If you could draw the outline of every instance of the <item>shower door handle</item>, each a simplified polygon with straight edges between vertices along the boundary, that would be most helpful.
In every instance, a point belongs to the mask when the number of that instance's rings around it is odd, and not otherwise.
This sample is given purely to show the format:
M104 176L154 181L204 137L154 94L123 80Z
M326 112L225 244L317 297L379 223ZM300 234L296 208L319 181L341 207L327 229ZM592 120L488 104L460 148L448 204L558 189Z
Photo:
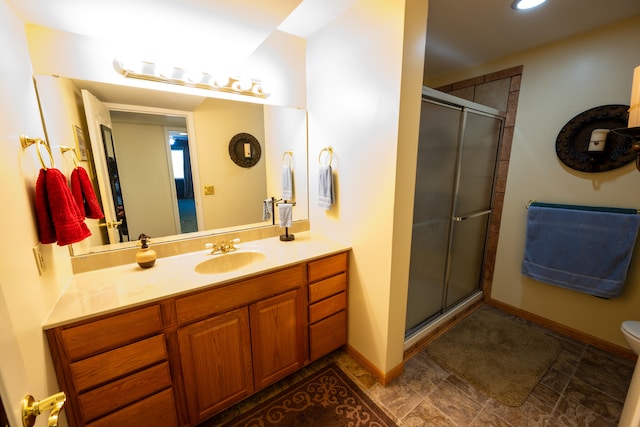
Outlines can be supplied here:
M472 218L488 214L492 212L491 208L490 210L486 210L472 213L462 216L454 216L453 219L454 222L461 222L466 220Z

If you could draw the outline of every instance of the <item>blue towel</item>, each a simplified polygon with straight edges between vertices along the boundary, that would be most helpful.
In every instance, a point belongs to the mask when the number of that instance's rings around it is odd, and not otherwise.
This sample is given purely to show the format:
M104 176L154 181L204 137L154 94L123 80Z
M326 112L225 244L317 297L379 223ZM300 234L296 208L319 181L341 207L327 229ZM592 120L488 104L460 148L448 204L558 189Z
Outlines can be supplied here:
M335 201L335 197L334 193L333 182L332 169L330 165L328 166L321 166L319 173L319 183L318 206L326 210L329 210Z
M640 224L640 215L615 212L605 212L536 206L531 205L528 210L527 229L525 251L521 271L523 275L539 281L605 298L616 297L620 295L625 282Z
M293 197L293 184L292 171L289 165L283 165L282 170L282 200L291 200Z

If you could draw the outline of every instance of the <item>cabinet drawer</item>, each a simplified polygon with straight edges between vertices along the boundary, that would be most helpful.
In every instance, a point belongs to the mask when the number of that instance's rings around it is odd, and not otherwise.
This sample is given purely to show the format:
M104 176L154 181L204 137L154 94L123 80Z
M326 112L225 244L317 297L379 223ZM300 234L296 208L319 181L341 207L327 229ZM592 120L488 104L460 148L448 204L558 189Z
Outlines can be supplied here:
M167 359L167 353L164 335L160 335L70 364L70 370L77 393L123 376Z
M171 389L167 389L150 397L140 401L121 410L88 424L87 427L138 427L143 426L166 427L177 427L178 423L176 413L173 393Z
M314 323L333 314L346 308L346 292L341 292L341 293L316 303L309 306L309 322Z
M346 311L342 311L309 327L310 337L310 358L312 362L347 343Z
M95 419L113 411L138 401L159 391L171 386L171 381L169 363L165 362L147 369L114 382L105 385L78 396L78 402L83 421L87 421Z
M176 307L178 322L182 324L207 317L242 306L246 306L254 302L300 286L304 283L303 270L302 264L294 267L235 283L192 295L176 300Z
M347 265L347 253L345 252L316 261L310 262L308 265L308 278L309 282L314 282L346 271Z
M158 332L163 328L160 307L157 305L118 315L67 329L63 329L61 333L64 347L69 360L75 360L130 343L136 340Z
M309 302L312 303L321 300L330 296L346 290L346 272L310 285L309 286Z

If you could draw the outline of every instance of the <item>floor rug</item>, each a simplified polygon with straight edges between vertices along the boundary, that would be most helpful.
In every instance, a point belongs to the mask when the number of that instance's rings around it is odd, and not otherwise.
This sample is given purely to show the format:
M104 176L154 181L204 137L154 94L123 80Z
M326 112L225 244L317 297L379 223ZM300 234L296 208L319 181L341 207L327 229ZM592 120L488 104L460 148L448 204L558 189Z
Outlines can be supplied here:
M465 379L487 395L508 406L520 406L525 400L560 353L560 341L521 321L501 314L489 309L480 309L438 338L427 347L427 352L436 362Z
M275 396L229 422L224 426L243 427L271 426L294 427L339 427L343 426L366 427L395 427L393 420L382 411L336 364L332 363Z

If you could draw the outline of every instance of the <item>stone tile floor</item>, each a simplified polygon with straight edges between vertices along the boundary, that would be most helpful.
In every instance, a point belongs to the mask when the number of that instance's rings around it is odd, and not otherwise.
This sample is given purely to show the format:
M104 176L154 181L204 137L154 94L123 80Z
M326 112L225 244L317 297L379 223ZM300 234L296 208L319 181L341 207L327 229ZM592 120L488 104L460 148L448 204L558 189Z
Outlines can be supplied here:
M557 427L571 426L616 427L619 419L628 387L634 368L634 363L557 334L551 331L542 329L562 342L562 350L556 361L549 369L523 405L516 407L506 406L476 390L472 385L436 364L429 356L426 349L407 361L402 375L384 387L368 372L343 351L337 351L271 387L204 423L199 427L209 427L221 425L239 412L245 411L330 362L334 361L358 383L401 427L426 426L454 426L458 427L495 426L515 427L528 426L542 426ZM520 323L526 321L504 313Z

